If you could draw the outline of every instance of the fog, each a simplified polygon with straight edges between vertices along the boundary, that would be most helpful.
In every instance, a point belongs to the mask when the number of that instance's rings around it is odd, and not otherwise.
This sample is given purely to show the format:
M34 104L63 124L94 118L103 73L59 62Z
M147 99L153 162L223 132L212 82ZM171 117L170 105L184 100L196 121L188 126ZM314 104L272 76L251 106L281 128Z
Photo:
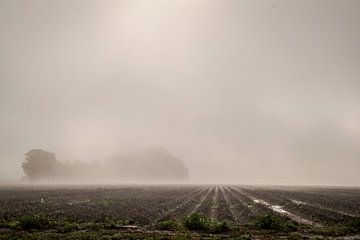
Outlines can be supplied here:
M19 180L24 174L21 168L25 153L33 149L42 149L56 153L57 160L65 162L103 162L117 154L126 154L143 148L157 146L165 149L184 163L189 173L189 182L255 184L299 184L360 185L360 1L304 0L246 0L121 0L117 1L71 0L0 0L0 181Z

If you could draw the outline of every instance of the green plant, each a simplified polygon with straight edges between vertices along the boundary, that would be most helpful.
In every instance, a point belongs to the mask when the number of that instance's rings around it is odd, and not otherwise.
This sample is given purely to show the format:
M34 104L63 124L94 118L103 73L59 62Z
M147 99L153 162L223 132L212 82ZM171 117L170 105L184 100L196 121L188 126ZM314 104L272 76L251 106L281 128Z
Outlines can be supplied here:
M298 230L299 226L299 224L295 222L292 221L288 221L284 223L283 226L284 230L289 231L294 231Z
M88 223L87 222L86 228L89 229L93 230L94 231L99 231L102 227L103 226L99 223L97 223L93 221Z
M102 228L107 229L118 229L125 225L129 225L127 221L123 221L109 218L106 218L104 222L102 222Z
M178 223L176 221L170 220L160 220L162 221L158 221L156 227L161 230L166 230L173 231L178 229Z
M255 220L255 227L260 228L258 229L274 230L278 230L282 228L282 223L280 219L280 218L275 215L269 213L269 214L262 215L258 216Z
M347 226L349 227L352 232L360 232L360 217L355 217L357 218L354 218L348 222Z
M184 225L185 227L190 230L201 230L206 231L212 233L221 233L230 230L230 227L228 223L224 221L211 220L211 219L201 214L195 213L194 213L186 218L185 217Z
M51 227L55 225L55 222L51 219L35 214L33 215L25 215L19 218L18 221L20 227L24 230L36 229L40 230L45 229Z
M18 227L19 223L18 221L13 219L9 219L5 220L6 219L0 219L0 228L16 229Z
M195 213L193 213L185 218L184 225L187 229L192 230L206 230L209 228L210 220L205 216L201 214Z
M64 224L63 228L63 232L67 233L70 232L75 231L79 229L79 224L74 222L65 221Z
M222 233L230 230L230 227L228 223L224 221L212 221L210 227L210 231L213 233Z

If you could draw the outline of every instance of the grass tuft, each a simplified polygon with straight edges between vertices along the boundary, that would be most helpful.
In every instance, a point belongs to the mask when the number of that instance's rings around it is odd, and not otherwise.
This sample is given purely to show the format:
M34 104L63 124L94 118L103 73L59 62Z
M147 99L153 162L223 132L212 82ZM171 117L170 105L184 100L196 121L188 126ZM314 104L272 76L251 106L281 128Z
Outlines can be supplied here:
M213 233L222 233L230 230L230 227L228 223L224 221L221 221L213 220L209 218L202 214L194 213L186 217L184 221L184 225L187 229L192 230L199 230L208 232Z
M75 222L73 222L65 221L63 224L63 226L62 231L66 233L67 233L79 230L79 224Z
M268 214L257 216L254 223L255 227L259 229L270 230L292 231L296 231L298 228L298 224L295 222L288 220L283 219L276 215L271 213L268 213Z
M201 214L195 213L192 214L185 218L184 225L187 229L192 230L207 230L208 228L209 223L209 219L205 216Z
M18 221L18 225L24 230L29 230L33 229L42 230L47 229L52 227L56 224L54 220L48 218L37 214L32 214L34 215L25 215L19 218Z
M351 232L357 233L360 232L360 217L356 217L349 221L347 225Z
M177 222L173 220L160 220L162 221L158 221L156 227L160 230L174 231L179 229L179 226Z
M261 215L256 217L254 226L258 228L259 229L274 230L278 230L282 227L281 222L281 220L276 216L272 214L264 214L266 215Z

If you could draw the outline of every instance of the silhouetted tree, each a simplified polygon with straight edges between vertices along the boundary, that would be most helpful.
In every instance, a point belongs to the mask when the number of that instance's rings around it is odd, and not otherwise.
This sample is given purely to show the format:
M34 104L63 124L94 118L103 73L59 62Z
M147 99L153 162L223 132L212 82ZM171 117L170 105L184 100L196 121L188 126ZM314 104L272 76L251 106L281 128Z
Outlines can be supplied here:
M156 181L183 181L188 179L188 170L182 160L174 156L164 149L160 147L150 147L148 148L140 149L132 153L123 155L115 155L108 161L104 163L104 167L108 173L117 179L135 181L145 181L149 180Z
M29 178L32 181L43 179L52 179L61 177L66 171L66 166L60 162L56 160L55 154L51 152L45 151L41 149L34 149L25 154L25 160L22 164L22 168L24 172Z
M102 163L96 162L72 162L64 163L57 161L54 153L38 149L34 149L25 154L25 159L22 164L22 168L24 172L31 181L44 180L102 180L133 181L182 181L188 179L188 170L182 161L174 156L164 149L157 147L152 147L138 150L129 154L116 155L109 160Z

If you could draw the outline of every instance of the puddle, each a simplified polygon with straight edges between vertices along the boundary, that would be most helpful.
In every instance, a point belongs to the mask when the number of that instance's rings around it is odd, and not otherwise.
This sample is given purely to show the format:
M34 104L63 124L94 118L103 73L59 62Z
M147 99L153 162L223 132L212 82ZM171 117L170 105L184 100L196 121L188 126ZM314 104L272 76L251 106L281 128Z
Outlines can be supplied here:
M270 206L270 204L260 199L254 199L253 201L256 203L261 204L266 206Z
M85 203L89 203L91 201L89 200L85 200L83 201L79 201L69 202L68 205L72 205Z
M270 207L273 211L283 214L291 214L288 212L283 209L282 208L280 205L274 205Z
M296 200L290 199L291 202L297 205L309 206L325 210L329 211L343 215L344 215L352 217L357 217L357 215L352 214L340 211L335 210L330 208L323 207L318 205L311 204L309 203Z
M290 199L290 201L297 205L309 205L311 204L307 204L307 203L296 200Z
M255 203L263 205L267 207L273 211L280 214L285 216L291 219L296 222L303 224L311 225L319 227L321 226L320 224L312 222L312 221L305 219L302 218L283 209L282 206L278 205L272 205L265 201L260 199L253 199L253 200Z

